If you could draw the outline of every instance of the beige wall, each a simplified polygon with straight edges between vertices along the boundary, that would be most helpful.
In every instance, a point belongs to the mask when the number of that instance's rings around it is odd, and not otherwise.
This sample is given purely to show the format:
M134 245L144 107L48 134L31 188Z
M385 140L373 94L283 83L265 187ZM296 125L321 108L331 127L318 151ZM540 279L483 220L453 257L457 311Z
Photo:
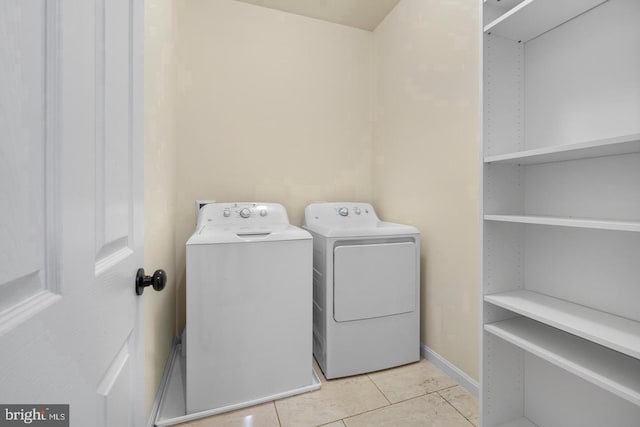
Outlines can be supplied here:
M422 305L422 341L474 378L478 378L478 101L477 2L468 0L429 1L403 0L374 33L227 0L145 0L145 268L166 268L170 281L164 293L145 293L147 405L152 405L175 333L184 327L184 244L194 227L194 200L245 201L276 201L286 205L293 223L300 224L305 204L318 200L373 201L383 219L417 225L423 236Z
M147 413L151 409L175 335L175 220L176 168L175 161L176 147L173 127L175 102L173 92L175 61L173 55L174 23L173 0L145 0L145 106L145 124L144 167L145 188L144 192L145 218L144 265L148 275L158 268L164 268L169 276L166 289L159 293L149 289L144 293L145 329L145 373Z
M304 207L310 202L320 200L369 200L371 196L371 75L371 32L229 0L182 0L180 4L179 61L177 110L179 143L177 162L178 192L176 201L177 217L176 247L179 276L178 317L179 329L184 325L184 244L194 228L194 200L199 199L215 199L219 201L266 201L282 203L288 210L291 223L301 223Z
M479 141L478 2L467 0L432 1L416 0L402 0L374 32L375 69L374 86L375 92L373 162L373 200L380 215L387 220L415 225L420 229L422 237L422 313L421 341L474 378L478 379L479 313L478 291L479 269L479 194L478 147Z

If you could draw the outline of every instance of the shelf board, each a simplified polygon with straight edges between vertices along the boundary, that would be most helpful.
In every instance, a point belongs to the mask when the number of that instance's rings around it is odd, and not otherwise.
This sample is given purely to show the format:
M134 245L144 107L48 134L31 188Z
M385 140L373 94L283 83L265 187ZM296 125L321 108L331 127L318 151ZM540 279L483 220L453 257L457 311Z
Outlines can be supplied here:
M494 221L518 223L542 225L560 226L619 231L623 231L640 232L640 222L636 221L607 220L601 219L590 219L566 217L541 216L519 215L511 215L485 214L484 219L490 221Z
M508 12L508 11L524 1L525 0L484 0L483 5L483 17L485 25L490 23L494 21L494 20Z
M518 290L484 296L484 301L530 318L577 336L638 359L640 358L640 322L634 321L576 304L527 290Z
M535 149L499 155L487 156L484 158L485 163L504 163L528 165L590 158L635 153L640 153L640 134L633 134L623 136L596 140L572 144Z
M562 331L527 318L522 317L484 325L485 330L526 351L563 369L636 405L640 405L640 360L633 358Z
M484 27L484 32L494 34L512 40L526 42L554 28L602 3L607 0L525 0L495 20Z
M496 427L537 427L537 425L533 423L526 418L523 417L518 419L502 424Z
M483 0L484 7L485 6L491 7L501 11L503 14L507 12L514 7L526 0Z

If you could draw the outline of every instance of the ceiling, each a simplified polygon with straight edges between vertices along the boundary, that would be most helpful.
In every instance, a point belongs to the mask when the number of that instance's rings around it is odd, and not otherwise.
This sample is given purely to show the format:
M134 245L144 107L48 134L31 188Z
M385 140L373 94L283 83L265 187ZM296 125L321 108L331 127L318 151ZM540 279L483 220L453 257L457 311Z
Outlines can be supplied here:
M377 26L400 0L236 0L248 3L318 19L371 31L375 29Z

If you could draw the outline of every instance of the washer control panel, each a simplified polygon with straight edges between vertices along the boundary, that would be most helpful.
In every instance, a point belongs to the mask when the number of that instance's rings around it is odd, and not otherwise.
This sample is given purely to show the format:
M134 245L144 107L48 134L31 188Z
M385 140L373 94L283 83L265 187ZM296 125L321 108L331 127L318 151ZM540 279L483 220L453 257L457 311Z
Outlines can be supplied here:
M198 218L198 227L205 225L218 225L222 226L241 225L289 224L288 216L285 209L282 205L275 203L211 203L204 206L200 211Z

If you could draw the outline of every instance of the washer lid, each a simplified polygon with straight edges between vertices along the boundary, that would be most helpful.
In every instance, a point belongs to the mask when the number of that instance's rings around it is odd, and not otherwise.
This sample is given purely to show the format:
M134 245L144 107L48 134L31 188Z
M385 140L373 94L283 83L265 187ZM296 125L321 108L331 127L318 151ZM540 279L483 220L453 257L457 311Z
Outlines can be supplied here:
M311 235L306 231L298 227L288 224L286 225L260 226L235 226L223 227L208 225L203 226L197 229L187 242L186 245L201 245L231 243L246 243L269 242L289 240L297 240L312 239Z

